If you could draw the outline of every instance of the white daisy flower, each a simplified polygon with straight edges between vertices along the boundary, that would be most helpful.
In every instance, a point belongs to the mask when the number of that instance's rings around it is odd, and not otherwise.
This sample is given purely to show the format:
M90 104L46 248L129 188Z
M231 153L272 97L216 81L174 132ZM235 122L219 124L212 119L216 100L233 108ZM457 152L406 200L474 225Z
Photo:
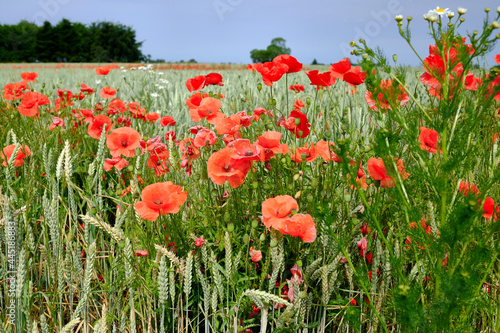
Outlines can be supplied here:
M450 13L449 8L444 9L439 7L438 7L435 9L431 11L434 12L437 16L438 14L440 18L441 17L444 15L448 15Z
M162 72L158 72L158 75L164 75L164 73Z
M97 80L95 81L97 85L101 83L101 80Z
M165 86L160 86L162 85L158 86L158 87L160 90L165 89Z
M151 93L151 97L154 97L155 98L159 96L157 93Z
M122 72L127 72L127 70L123 69Z

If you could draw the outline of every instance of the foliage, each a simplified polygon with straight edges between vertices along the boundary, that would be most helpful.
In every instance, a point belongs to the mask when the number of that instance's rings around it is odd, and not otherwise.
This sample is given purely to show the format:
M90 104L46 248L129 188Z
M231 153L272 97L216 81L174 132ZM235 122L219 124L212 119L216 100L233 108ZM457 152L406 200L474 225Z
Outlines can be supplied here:
M250 57L254 63L262 62L263 63L272 61L275 57L279 55L284 54L291 55L291 49L286 47L286 40L280 37L278 37L271 40L271 44L265 49L253 49L250 53Z
M87 26L77 22L73 23L66 19L62 19L58 24L54 26L46 20L41 27L23 20L18 25L0 25L0 62L131 62L143 60L143 56L140 50L142 43L136 41L135 31L129 26L107 22L101 22L93 23Z

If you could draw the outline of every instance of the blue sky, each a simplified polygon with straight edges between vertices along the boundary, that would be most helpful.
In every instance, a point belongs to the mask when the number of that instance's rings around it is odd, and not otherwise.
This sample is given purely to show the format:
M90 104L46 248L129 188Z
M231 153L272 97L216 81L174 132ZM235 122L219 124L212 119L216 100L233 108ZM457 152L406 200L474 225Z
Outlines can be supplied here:
M496 9L500 2L490 0L446 0L439 3L428 0L275 0L62 0L30 0L14 1L0 0L0 24L15 24L24 19L40 24L47 20L55 24L63 18L86 24L98 21L110 21L130 26L135 30L138 41L143 41L142 53L168 61L188 60L193 58L200 62L217 62L250 63L249 52L255 48L266 48L274 37L284 37L293 54L301 62L308 64L314 59L321 63L333 63L349 55L349 41L361 38L366 39L371 47L381 47L388 57L397 52L400 63L418 65L418 60L404 40L399 36L394 15L414 16L411 25L413 45L424 58L431 42L427 23L423 18L423 14L437 6L448 8L456 13L458 7L467 8L466 20L460 31L464 36L467 31L480 30L485 16L484 7L491 7L491 17L496 18ZM493 55L500 52L499 46L487 58L491 65Z

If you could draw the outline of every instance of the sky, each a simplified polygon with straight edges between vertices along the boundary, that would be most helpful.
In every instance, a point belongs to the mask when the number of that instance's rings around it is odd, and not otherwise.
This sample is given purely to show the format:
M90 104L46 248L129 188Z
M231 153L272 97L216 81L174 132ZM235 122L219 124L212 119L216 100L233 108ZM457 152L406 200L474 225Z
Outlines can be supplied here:
M356 57L350 55L349 42L363 37L371 48L381 47L388 58L397 53L399 64L420 65L418 58L407 43L399 35L394 17L399 14L413 17L411 24L412 44L423 59L428 55L428 48L432 41L427 22L423 18L423 14L439 6L457 13L458 6L467 9L465 21L459 31L463 36L474 30L481 30L485 16L484 7L490 7L491 20L497 17L496 9L500 2L491 0L447 0L439 2L426 0L229 0L6 0L0 0L0 24L17 24L23 19L40 25L46 20L56 25L63 18L86 24L99 21L109 21L130 26L135 30L137 41L143 41L141 51L155 59L163 59L168 62L193 59L199 62L218 63L251 63L250 50L255 49L265 49L276 36L284 38L294 57L305 64L310 64L315 58L319 63L330 64L349 56L355 63ZM500 53L499 45L487 57L488 64L492 66L494 54Z

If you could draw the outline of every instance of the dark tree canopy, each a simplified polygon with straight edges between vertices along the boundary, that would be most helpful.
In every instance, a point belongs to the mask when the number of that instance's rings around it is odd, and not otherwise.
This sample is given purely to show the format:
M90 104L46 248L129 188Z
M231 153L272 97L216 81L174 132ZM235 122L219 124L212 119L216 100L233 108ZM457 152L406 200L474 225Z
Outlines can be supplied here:
M265 49L253 49L250 53L251 60L255 63L262 62L260 63L272 61L275 57L279 55L284 54L290 55L291 49L286 47L286 40L280 37L272 39L272 40L270 45Z
M142 42L136 42L135 30L125 25L106 22L93 23L87 26L78 22L74 23L64 19L54 26L46 20L41 27L23 20L17 25L0 25L0 62L127 62L143 61L145 58L140 49Z

